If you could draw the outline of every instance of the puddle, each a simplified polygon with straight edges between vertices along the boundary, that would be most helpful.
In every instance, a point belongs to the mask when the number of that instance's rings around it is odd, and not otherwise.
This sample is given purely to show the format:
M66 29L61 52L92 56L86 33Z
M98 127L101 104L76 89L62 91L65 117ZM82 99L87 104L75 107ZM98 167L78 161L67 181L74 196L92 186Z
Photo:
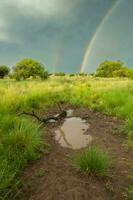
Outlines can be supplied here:
M92 140L92 136L87 134L86 133L86 132L90 125L86 123L86 121L78 117L76 117L66 118L62 126L58 128L55 132L56 133L55 140L58 141L61 146L74 149L79 149L84 147L88 145Z

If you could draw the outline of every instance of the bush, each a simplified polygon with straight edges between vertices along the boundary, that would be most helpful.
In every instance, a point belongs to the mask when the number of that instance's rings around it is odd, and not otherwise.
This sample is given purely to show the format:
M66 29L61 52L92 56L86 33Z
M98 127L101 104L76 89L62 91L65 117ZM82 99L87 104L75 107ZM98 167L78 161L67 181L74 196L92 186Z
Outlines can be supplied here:
M63 72L59 72L55 73L55 76L65 76L65 73Z
M4 78L7 74L8 75L10 70L9 69L6 65L1 65L0 68L0 78Z
M87 149L83 151L85 152L79 153L74 157L73 162L76 167L83 172L86 172L88 174L93 174L97 176L106 176L107 174L107 170L109 166L110 162L108 156L97 149L98 148L92 147L90 147Z
M97 69L95 75L98 77L113 77L113 73L122 69L123 69L123 63L120 61L105 61L101 63Z
M117 70L112 73L113 77L128 77L128 68L124 67L121 69Z
M127 73L129 78L133 79L133 69L128 69L128 72Z
M44 67L43 65L36 61L31 59L24 59L22 60L16 64L13 68L13 75L16 80L26 79L31 77L35 78L39 76L40 78L44 79L48 78L48 73Z
M128 67L125 67L121 61L105 61L101 63L98 67L95 74L96 77L124 77L133 78L133 69L129 69Z
M87 76L89 74L85 73L81 72L83 73L80 73L77 75L82 76Z
M76 75L72 73L68 75L70 76L71 77L72 77Z

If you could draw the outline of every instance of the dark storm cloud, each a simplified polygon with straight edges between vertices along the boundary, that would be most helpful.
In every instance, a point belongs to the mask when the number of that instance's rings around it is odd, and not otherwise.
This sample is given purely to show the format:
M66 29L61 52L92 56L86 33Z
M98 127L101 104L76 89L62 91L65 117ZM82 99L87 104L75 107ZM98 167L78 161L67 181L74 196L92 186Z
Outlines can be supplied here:
M110 8L115 1L116 0L48 0L1 0L0 5L0 57L1 63L12 65L17 61L25 57L31 57L40 61L46 64L50 70L56 69L62 71L70 72L74 72L78 71L86 45L90 40L98 25L101 21L106 13Z

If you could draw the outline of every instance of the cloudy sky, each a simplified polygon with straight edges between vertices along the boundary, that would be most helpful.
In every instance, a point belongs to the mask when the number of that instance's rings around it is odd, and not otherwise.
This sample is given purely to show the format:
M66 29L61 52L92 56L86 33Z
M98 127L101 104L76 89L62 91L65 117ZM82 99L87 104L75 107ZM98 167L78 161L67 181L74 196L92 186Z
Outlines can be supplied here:
M47 66L48 70L52 72L56 71L73 72L78 72L80 69L86 53L86 60L84 64L84 70L88 72L94 71L100 62L106 59L117 60L121 60L130 67L133 67L133 0L0 0L0 64L5 64L12 66L21 59L26 58L32 58L41 62ZM86 52L89 46L89 50L88 55Z

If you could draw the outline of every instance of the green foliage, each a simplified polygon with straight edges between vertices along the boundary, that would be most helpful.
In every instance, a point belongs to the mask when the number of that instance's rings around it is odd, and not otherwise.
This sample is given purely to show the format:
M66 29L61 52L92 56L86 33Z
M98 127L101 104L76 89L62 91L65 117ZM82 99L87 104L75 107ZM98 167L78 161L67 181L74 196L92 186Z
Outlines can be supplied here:
M112 74L113 77L128 77L128 73L129 69L125 67L122 68L118 70L115 70Z
M74 75L76 74L72 73L68 75L71 77L76 76Z
M126 200L133 200L133 186L130 186L127 190L126 195L125 193Z
M77 75L81 76L87 76L89 74L82 72Z
M133 173L131 173L129 177L131 179L132 183L127 189L127 190L124 196L125 196L126 200L133 200ZM131 163L129 163L129 165L133 171L133 162Z
M133 69L128 69L127 75L128 74L127 76L132 79L133 79Z
M4 78L5 76L9 74L10 69L5 65L0 65L0 78Z
M0 184L0 197L2 197L5 195L7 188L11 188L17 181L17 177L19 176L20 172L22 169L27 163L28 162L33 160L37 158L38 154L37 150L39 151L41 144L42 146L41 138L41 134L39 126L34 122L34 123L29 120L18 117L16 117L12 115L0 115L0 125L1 123L0 132Z
M58 72L53 75L57 76L65 76L65 73L63 72Z
M83 172L86 172L88 174L92 174L98 176L106 176L108 173L108 166L109 168L110 161L108 157L105 153L102 152L98 149L94 147L90 147L87 149L83 151L85 152L79 153L74 157L73 162L75 166L76 167Z
M55 105L59 102L69 103L74 105L83 106L93 109L95 111L99 111L108 115L117 116L125 121L125 132L126 132L132 148L133 146L133 100L133 80L127 79L118 78L102 79L93 77L83 76L76 76L72 77L66 76L60 77L52 76L45 81L39 80L25 81L17 82L13 80L0 80L0 180L3 180L0 182L1 192L4 187L4 193L13 185L19 180L19 175L26 164L30 161L35 159L37 155L37 152L41 143L40 129L36 123L34 123L35 128L31 128L30 121L17 116L17 114L23 111L30 111L34 109L42 112L42 107L44 111L44 109ZM14 155L11 155L12 161L9 160L10 153ZM39 137L38 139L35 137Z
M133 77L133 69L129 69L129 68L124 66L124 64L120 61L109 61L105 60L107 61L102 62L98 67L95 74L96 77L127 77L132 79Z
M125 126L124 128L126 129L124 130L128 132L128 141L130 146L133 146L133 114L129 116L126 121Z
M120 74L120 70L123 70L123 63L120 61L105 61L103 62L99 65L99 66L96 71L96 74L95 75L99 77L111 77L115 76L112 74L117 73L118 70Z
M26 79L30 77L36 78L37 77L41 77L42 79L46 79L48 77L48 73L42 64L41 64L34 60L30 59L24 59L22 60L16 64L13 68L13 75L15 79L16 77L16 80Z

